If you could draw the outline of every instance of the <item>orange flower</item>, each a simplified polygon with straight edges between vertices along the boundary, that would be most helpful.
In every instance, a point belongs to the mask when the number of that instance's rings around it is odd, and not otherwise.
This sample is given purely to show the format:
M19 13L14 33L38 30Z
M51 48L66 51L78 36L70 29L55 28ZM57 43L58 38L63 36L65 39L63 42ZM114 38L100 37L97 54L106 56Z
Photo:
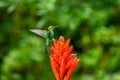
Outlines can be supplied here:
M52 68L53 72L55 76L56 80L70 80L70 78L72 74L74 67L78 64L79 60L78 58L77 60L76 54L70 54L72 50L72 46L69 47L70 39L65 41L64 37L60 36L59 40L58 41L54 40L52 40L51 49L50 55L49 55Z

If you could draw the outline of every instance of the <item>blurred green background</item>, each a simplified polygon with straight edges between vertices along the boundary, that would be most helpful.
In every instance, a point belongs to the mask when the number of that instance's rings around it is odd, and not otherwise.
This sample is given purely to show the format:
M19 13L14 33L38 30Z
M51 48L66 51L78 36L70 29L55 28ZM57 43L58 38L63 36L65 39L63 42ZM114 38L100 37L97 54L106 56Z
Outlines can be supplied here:
M120 0L0 0L0 80L55 80L54 76L51 69L49 58L45 53L44 49L45 47L45 43L44 39L30 32L29 33L29 29L47 29L48 26L53 25L53 26L60 25L60 28L56 28L54 31L55 33L55 39L62 35L67 39L71 38L71 43L74 47L73 51L77 54L78 58L82 61L77 65L72 75L71 80L120 80Z

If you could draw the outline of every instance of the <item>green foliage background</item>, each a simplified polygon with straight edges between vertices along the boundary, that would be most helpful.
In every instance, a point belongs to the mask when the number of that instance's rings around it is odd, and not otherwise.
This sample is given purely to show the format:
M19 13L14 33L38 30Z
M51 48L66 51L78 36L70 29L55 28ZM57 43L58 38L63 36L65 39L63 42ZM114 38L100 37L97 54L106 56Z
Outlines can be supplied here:
M49 57L45 54L44 47L45 47L45 43L44 39L39 37L33 33L29 32L29 29L47 29L48 26L53 25L60 25L60 28L56 28L54 31L56 40L61 35L65 37L65 39L71 39L71 43L74 47L73 51L76 52L78 57L81 61L75 69L71 78L71 80L120 80L120 0L0 0L0 80L55 80L54 76L51 69L49 61Z

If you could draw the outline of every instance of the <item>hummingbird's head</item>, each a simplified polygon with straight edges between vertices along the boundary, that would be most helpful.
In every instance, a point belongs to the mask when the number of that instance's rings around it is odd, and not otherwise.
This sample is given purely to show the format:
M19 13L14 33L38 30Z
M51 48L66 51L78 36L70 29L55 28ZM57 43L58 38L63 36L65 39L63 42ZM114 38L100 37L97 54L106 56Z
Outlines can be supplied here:
M55 28L53 26L49 26L48 29L49 30L53 30Z
M50 26L49 25L48 30L52 30L57 27L60 27L58 26Z

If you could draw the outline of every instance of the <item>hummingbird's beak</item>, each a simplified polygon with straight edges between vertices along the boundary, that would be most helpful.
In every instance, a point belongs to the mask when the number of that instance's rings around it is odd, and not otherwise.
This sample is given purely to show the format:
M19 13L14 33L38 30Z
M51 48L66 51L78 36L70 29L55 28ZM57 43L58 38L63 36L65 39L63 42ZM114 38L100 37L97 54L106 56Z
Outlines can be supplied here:
M53 26L52 30L53 29L54 29L58 27L61 27L59 26Z

